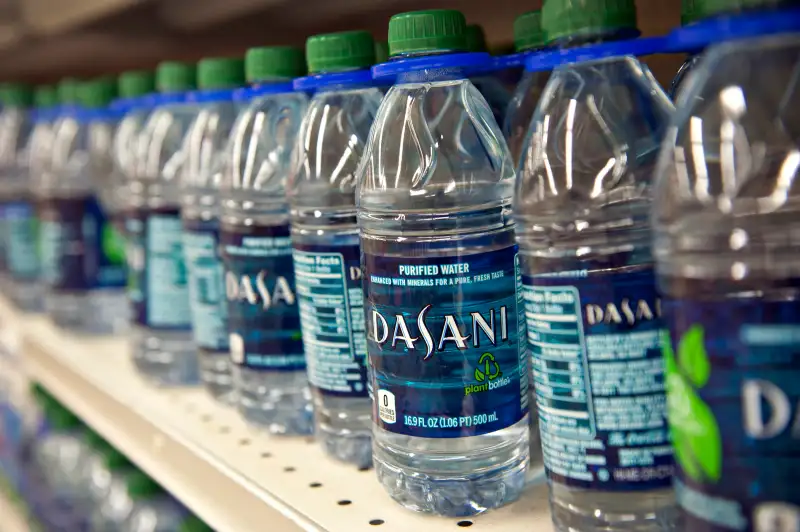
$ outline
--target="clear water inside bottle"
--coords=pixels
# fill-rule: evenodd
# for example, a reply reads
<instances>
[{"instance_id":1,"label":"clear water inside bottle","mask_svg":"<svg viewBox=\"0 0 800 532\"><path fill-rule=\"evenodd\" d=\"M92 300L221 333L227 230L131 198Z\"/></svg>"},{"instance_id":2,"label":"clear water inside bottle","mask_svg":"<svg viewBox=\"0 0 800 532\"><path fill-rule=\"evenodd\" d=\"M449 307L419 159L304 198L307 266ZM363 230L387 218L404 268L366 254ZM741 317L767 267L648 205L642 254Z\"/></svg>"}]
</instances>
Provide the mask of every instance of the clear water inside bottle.
<instances>
[{"instance_id":1,"label":"clear water inside bottle","mask_svg":"<svg viewBox=\"0 0 800 532\"><path fill-rule=\"evenodd\" d=\"M456 68L433 72L417 72L401 78L387 93L379 111L359 173L358 218L365 261L368 255L410 262L420 258L436 262L438 257L454 257L454 261L466 261L501 250L514 250L513 224L509 210L515 173L507 149L487 103L473 85ZM471 515L505 504L519 497L524 485L529 453L527 414L521 419L492 432L466 437L420 437L389 430L377 424L373 428L373 459L379 480L393 498L410 509L444 515ZM406 352L410 366L400 367L402 378L375 364L373 343L370 348L373 394L381 405L384 395L375 384L419 387L419 400L406 403L409 407L439 400L465 384L465 370L476 361L454 354L438 362L448 369L446 375L427 375L440 370L417 361L417 353ZM461 312L465 300L473 305L499 297L491 287L474 293L450 286L418 292L420 309L427 303ZM512 362L518 359L525 369L519 377L527 388L527 350L523 339L514 330ZM368 340L372 342L374 321L369 314L371 294L366 290ZM515 400L527 406L527 393ZM365 277L377 273L364 266ZM508 265L513 270L513 256Z\"/></svg>"}]
</instances>

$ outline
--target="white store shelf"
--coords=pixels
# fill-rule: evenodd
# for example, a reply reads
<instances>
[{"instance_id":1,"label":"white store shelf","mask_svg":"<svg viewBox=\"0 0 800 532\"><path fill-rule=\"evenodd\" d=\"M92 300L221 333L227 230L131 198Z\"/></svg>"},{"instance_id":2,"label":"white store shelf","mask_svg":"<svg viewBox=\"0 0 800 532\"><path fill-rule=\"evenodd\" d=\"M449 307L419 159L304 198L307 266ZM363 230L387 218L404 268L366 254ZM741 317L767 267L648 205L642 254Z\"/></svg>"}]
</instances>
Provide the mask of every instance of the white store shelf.
<instances>
[{"instance_id":1,"label":"white store shelf","mask_svg":"<svg viewBox=\"0 0 800 532\"><path fill-rule=\"evenodd\" d=\"M218 405L200 389L155 389L139 377L129 361L125 343L118 339L80 337L57 329L42 317L17 317L6 302L0 301L0 321L15 323L22 339L22 352L31 375L74 412L215 529L224 532L303 530L435 532L460 530L466 525L471 530L546 532L552 531L544 486L529 491L523 499L507 507L473 519L448 519L419 515L401 508L387 496L371 471L362 471L331 461L311 438L274 438L249 428L233 409Z\"/></svg>"},{"instance_id":2,"label":"white store shelf","mask_svg":"<svg viewBox=\"0 0 800 532\"><path fill-rule=\"evenodd\" d=\"M30 528L24 511L20 508L18 504L3 494L0 494L0 532L29 532Z\"/></svg>"}]
</instances>

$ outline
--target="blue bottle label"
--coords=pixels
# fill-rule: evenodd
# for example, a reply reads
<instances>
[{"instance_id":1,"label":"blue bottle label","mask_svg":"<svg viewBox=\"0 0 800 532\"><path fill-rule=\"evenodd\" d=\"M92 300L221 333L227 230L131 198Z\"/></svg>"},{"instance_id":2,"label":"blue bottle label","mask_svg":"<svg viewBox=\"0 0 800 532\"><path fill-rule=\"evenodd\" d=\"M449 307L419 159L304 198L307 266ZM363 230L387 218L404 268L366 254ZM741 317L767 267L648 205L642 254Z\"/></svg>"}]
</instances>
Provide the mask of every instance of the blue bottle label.
<instances>
[{"instance_id":1,"label":"blue bottle label","mask_svg":"<svg viewBox=\"0 0 800 532\"><path fill-rule=\"evenodd\" d=\"M550 479L569 486L610 491L650 489L671 486L673 463L667 428L663 362L660 339L663 328L659 298L655 288L652 268L609 273L580 271L524 277L526 314L545 466Z\"/></svg>"},{"instance_id":2,"label":"blue bottle label","mask_svg":"<svg viewBox=\"0 0 800 532\"><path fill-rule=\"evenodd\" d=\"M303 370L305 366L300 320L296 296L290 230L288 225L274 226L248 226L222 227L220 234L221 251L225 270L225 282L228 305L228 324L231 358L234 363L254 370L288 371Z\"/></svg>"},{"instance_id":3,"label":"blue bottle label","mask_svg":"<svg viewBox=\"0 0 800 532\"><path fill-rule=\"evenodd\" d=\"M93 197L76 198L53 198L41 202L39 233L40 254L42 275L49 287L55 290L83 290L99 288L121 288L125 286L126 275L124 242L104 213L98 201Z\"/></svg>"},{"instance_id":4,"label":"blue bottle label","mask_svg":"<svg viewBox=\"0 0 800 532\"><path fill-rule=\"evenodd\" d=\"M182 224L178 208L164 208L151 210L140 210L129 213L126 219L126 230L128 237L128 252L130 273L128 283L128 294L131 302L136 323L150 328L162 330L189 330L191 325L187 275L182 246Z\"/></svg>"},{"instance_id":5,"label":"blue bottle label","mask_svg":"<svg viewBox=\"0 0 800 532\"><path fill-rule=\"evenodd\" d=\"M323 394L350 397L367 397L366 341L362 279L360 263L360 249L359 245L336 246L294 245L294 269L303 336L303 343L306 356L310 383Z\"/></svg>"},{"instance_id":6,"label":"blue bottle label","mask_svg":"<svg viewBox=\"0 0 800 532\"><path fill-rule=\"evenodd\" d=\"M528 352L525 343L523 306L516 245L504 249L471 255L422 258L381 256L364 253L364 264L368 353L373 375L373 416L376 424L387 431L426 438L455 438L486 434L511 426L523 419L528 410Z\"/></svg>"},{"instance_id":7,"label":"blue bottle label","mask_svg":"<svg viewBox=\"0 0 800 532\"><path fill-rule=\"evenodd\" d=\"M664 338L670 427L677 465L676 496L684 515L685 529L709 531L787 532L800 530L800 490L797 486L800 470L800 305L797 301L768 302L756 299L729 299L722 301L665 300L664 312L669 329Z\"/></svg>"},{"instance_id":8,"label":"blue bottle label","mask_svg":"<svg viewBox=\"0 0 800 532\"><path fill-rule=\"evenodd\" d=\"M5 225L7 232L7 266L14 279L24 281L37 280L39 273L39 227L37 215L33 203L26 201L21 201L5 205Z\"/></svg>"},{"instance_id":9,"label":"blue bottle label","mask_svg":"<svg viewBox=\"0 0 800 532\"><path fill-rule=\"evenodd\" d=\"M217 221L183 220L183 247L187 270L193 334L195 343L198 347L216 351L228 351L227 311L223 269L219 248L219 230Z\"/></svg>"}]
</instances>

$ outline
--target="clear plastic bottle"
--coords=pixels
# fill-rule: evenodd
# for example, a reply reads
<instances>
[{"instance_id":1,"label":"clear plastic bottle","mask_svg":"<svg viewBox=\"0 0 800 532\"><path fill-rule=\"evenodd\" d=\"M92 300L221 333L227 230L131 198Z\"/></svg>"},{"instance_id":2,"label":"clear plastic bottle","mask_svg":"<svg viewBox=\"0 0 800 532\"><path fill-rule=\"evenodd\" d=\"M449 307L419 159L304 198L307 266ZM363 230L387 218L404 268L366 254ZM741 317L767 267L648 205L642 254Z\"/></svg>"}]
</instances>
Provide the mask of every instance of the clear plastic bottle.
<instances>
[{"instance_id":1,"label":"clear plastic bottle","mask_svg":"<svg viewBox=\"0 0 800 532\"><path fill-rule=\"evenodd\" d=\"M183 523L186 518L188 511L153 480L146 477L142 479L134 477L129 479L128 493L133 502L133 508L122 526L116 530L120 532L176 532Z\"/></svg>"},{"instance_id":2,"label":"clear plastic bottle","mask_svg":"<svg viewBox=\"0 0 800 532\"><path fill-rule=\"evenodd\" d=\"M368 395L365 324L358 230L355 205L356 171L367 142L370 129L383 95L373 82L369 68L374 61L374 42L369 32L353 31L310 37L306 43L310 77L303 80L303 88L315 91L304 117L298 138L295 166L286 189L291 207L295 278L309 381L313 392L316 433L326 451L335 458L363 467L371 465L371 401Z\"/></svg>"},{"instance_id":3,"label":"clear plastic bottle","mask_svg":"<svg viewBox=\"0 0 800 532\"><path fill-rule=\"evenodd\" d=\"M195 65L169 61L159 64L156 75L158 95L152 99L153 109L138 138L134 170L128 185L128 202L125 224L128 247L129 276L128 293L133 309L132 352L134 363L140 372L152 382L162 385L192 384L198 381L197 357L192 339L188 285L182 245L182 225L180 215L180 195L179 180L186 157L183 147L184 138L196 113L187 102L187 92L195 88Z\"/></svg>"},{"instance_id":4,"label":"clear plastic bottle","mask_svg":"<svg viewBox=\"0 0 800 532\"><path fill-rule=\"evenodd\" d=\"M276 434L310 434L313 429L313 413L307 380L293 268L288 205L285 194L285 183L291 168L291 155L308 101L305 93L293 91L288 79L284 78L258 84L251 92L251 101L239 114L230 139L229 168L221 192L221 218L220 237L225 273L230 350L239 409L248 422Z\"/></svg>"},{"instance_id":5,"label":"clear plastic bottle","mask_svg":"<svg viewBox=\"0 0 800 532\"><path fill-rule=\"evenodd\" d=\"M652 200L651 182L658 151L674 108L648 69L631 56L594 60L587 46L584 61L554 70L533 118L515 194L514 213L522 263L528 331L545 466L548 475L553 520L558 530L592 530L649 531L674 529L674 495L671 489L673 465L667 427L660 333L663 329L659 296L655 288L649 217ZM569 13L560 11L560 20L569 19Z\"/></svg>"},{"instance_id":6,"label":"clear plastic bottle","mask_svg":"<svg viewBox=\"0 0 800 532\"><path fill-rule=\"evenodd\" d=\"M587 0L580 5L567 0L550 0L542 11L534 11L523 14L515 20L515 46L527 53L534 53L544 48L573 48L597 43L629 39L640 35L636 23L636 9L634 0ZM526 70L510 102L503 129L506 136L514 163L518 166L529 143L526 138L532 118L550 75L550 71L530 71Z\"/></svg>"},{"instance_id":7,"label":"clear plastic bottle","mask_svg":"<svg viewBox=\"0 0 800 532\"><path fill-rule=\"evenodd\" d=\"M227 308L223 270L219 246L219 190L226 167L228 142L237 113L237 105L232 98L235 89L244 85L244 68L241 59L225 58L206 58L198 63L198 90L191 97L195 118L186 135L183 148L186 158L181 172L183 236L183 246L188 276L193 335L197 350L201 380L212 396L223 402L232 404L235 398L228 345Z\"/></svg>"},{"instance_id":8,"label":"clear plastic bottle","mask_svg":"<svg viewBox=\"0 0 800 532\"><path fill-rule=\"evenodd\" d=\"M106 499L115 478L122 478L135 468L124 456L106 442L97 440L97 435L89 437L94 439L95 451L86 455L83 469L83 479L82 484L93 512L101 506Z\"/></svg>"},{"instance_id":9,"label":"clear plastic bottle","mask_svg":"<svg viewBox=\"0 0 800 532\"><path fill-rule=\"evenodd\" d=\"M394 61L373 68L374 74L397 76L397 81L381 103L358 174L357 206L360 231L371 384L374 398L373 459L379 480L394 499L412 510L454 516L475 514L514 501L523 491L529 454L528 387L529 359L510 208L515 174L504 139L486 101L467 78L467 72L492 62L490 55L451 53L466 50L464 16L456 10L431 10L394 15L389 24L389 43Z\"/></svg>"},{"instance_id":10,"label":"clear plastic bottle","mask_svg":"<svg viewBox=\"0 0 800 532\"><path fill-rule=\"evenodd\" d=\"M92 512L90 529L94 532L122 532L135 508L138 499L152 492L160 492L161 488L143 472L135 468L131 468L111 476L105 496Z\"/></svg>"},{"instance_id":11,"label":"clear plastic bottle","mask_svg":"<svg viewBox=\"0 0 800 532\"><path fill-rule=\"evenodd\" d=\"M714 19L723 19L741 14L758 16L760 12L797 5L796 0L682 0L681 17L682 27ZM692 50L686 60L681 66L671 84L669 94L674 101L678 100L680 93L689 75L697 65L702 56L703 50Z\"/></svg>"},{"instance_id":12,"label":"clear plastic bottle","mask_svg":"<svg viewBox=\"0 0 800 532\"><path fill-rule=\"evenodd\" d=\"M112 221L121 233L125 234L125 210L128 204L128 184L136 169L137 143L145 123L152 110L153 93L155 92L155 77L153 71L126 71L118 77L118 98L112 104L111 108L120 118L113 133L112 148L112 170L111 177L102 199Z\"/></svg>"},{"instance_id":13,"label":"clear plastic bottle","mask_svg":"<svg viewBox=\"0 0 800 532\"><path fill-rule=\"evenodd\" d=\"M58 87L63 110L54 127L52 163L43 176L40 188L40 226L42 274L47 286L46 307L53 321L60 326L97 334L111 333L126 329L128 312L124 291L126 276L124 246L121 237L110 221L98 196L106 188L111 177L111 141L116 119L107 108L116 91L116 85L112 79L102 78L81 84L66 79Z\"/></svg>"},{"instance_id":14,"label":"clear plastic bottle","mask_svg":"<svg viewBox=\"0 0 800 532\"><path fill-rule=\"evenodd\" d=\"M3 247L5 255L0 260L7 269L9 282L6 292L19 307L26 310L39 310L41 303L41 285L37 282L38 272L38 262L36 254L36 218L32 187L28 171L28 151L32 125L30 105L33 99L33 92L29 87L19 84L6 84L0 93L4 110L0 116L0 200L5 234Z\"/></svg>"},{"instance_id":15,"label":"clear plastic bottle","mask_svg":"<svg viewBox=\"0 0 800 532\"><path fill-rule=\"evenodd\" d=\"M33 450L33 460L42 476L42 480L47 492L42 514L44 525L55 530L83 530L87 521L87 501L81 485L81 468L84 463L87 450L80 421L50 397L46 403L46 415L49 428L37 438Z\"/></svg>"},{"instance_id":16,"label":"clear plastic bottle","mask_svg":"<svg viewBox=\"0 0 800 532\"><path fill-rule=\"evenodd\" d=\"M677 466L674 485L684 521L681 530L688 532L732 530L763 531L794 531L800 526L800 492L797 488L800 450L796 424L800 371L800 299L797 243L794 235L799 226L797 173L800 166L800 128L798 78L800 51L800 17L797 8L778 15L780 23L794 25L792 33L739 40L713 46L705 51L680 95L669 134L664 141L654 189L654 223L658 284L664 300L667 400L671 437ZM730 34L737 26L750 30L764 17L750 13L723 23Z\"/></svg>"}]
</instances>

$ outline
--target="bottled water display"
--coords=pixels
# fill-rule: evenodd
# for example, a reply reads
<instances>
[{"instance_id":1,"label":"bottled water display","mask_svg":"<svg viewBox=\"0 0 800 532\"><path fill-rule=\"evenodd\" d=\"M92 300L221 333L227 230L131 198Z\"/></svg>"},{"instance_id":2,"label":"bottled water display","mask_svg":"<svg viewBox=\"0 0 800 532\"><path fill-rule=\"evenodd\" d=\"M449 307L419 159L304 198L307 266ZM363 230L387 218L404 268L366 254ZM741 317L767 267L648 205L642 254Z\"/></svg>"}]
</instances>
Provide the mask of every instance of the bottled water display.
<instances>
[{"instance_id":1,"label":"bottled water display","mask_svg":"<svg viewBox=\"0 0 800 532\"><path fill-rule=\"evenodd\" d=\"M38 266L35 244L36 224L35 204L33 200L31 183L27 169L27 149L32 127L29 107L32 103L33 91L27 86L19 84L6 84L0 88L0 101L3 107L0 117L0 222L2 229L2 255L0 259L0 274L8 276L3 283L13 299L20 307L36 311L41 303L41 288L36 281Z\"/></svg>"},{"instance_id":2,"label":"bottled water display","mask_svg":"<svg viewBox=\"0 0 800 532\"><path fill-rule=\"evenodd\" d=\"M229 170L220 193L221 205L220 245L224 263L230 350L239 409L248 422L276 434L310 434L313 429L311 398L307 380L293 265L288 206L285 193L285 183L290 174L291 155L308 102L304 92L292 91L288 78L298 70L296 52L279 49L267 51L251 51L247 60L250 78L259 78L251 93L250 102L239 114L230 139Z\"/></svg>"},{"instance_id":3,"label":"bottled water display","mask_svg":"<svg viewBox=\"0 0 800 532\"><path fill-rule=\"evenodd\" d=\"M112 79L102 78L80 84L71 80L62 81L59 87L61 114L55 125L51 164L43 176L40 189L40 237L42 274L47 286L47 310L54 322L60 326L95 333L110 333L126 329L128 312L124 294L126 278L124 245L120 236L109 219L98 197L109 184L111 177L111 141L116 118L107 108L115 93L115 83Z\"/></svg>"},{"instance_id":4,"label":"bottled water display","mask_svg":"<svg viewBox=\"0 0 800 532\"><path fill-rule=\"evenodd\" d=\"M374 60L374 43L370 34L363 31L352 31L311 37L306 44L310 77L297 81L298 88L315 91L300 128L295 167L288 185L288 195L292 213L292 238L296 287L309 380L313 391L317 435L328 454L340 460L365 467L371 464L371 402L368 394L365 326L359 242L355 203L356 171L367 142L370 129L383 95L373 82L369 68Z\"/></svg>"},{"instance_id":5,"label":"bottled water display","mask_svg":"<svg viewBox=\"0 0 800 532\"><path fill-rule=\"evenodd\" d=\"M548 474L553 519L558 530L667 530L673 528L672 457L666 425L666 408L660 336L663 330L659 297L655 289L649 217L652 200L651 182L659 147L673 109L670 102L646 67L630 55L592 61L590 48L585 49L585 61L554 70L531 123L527 152L516 187L514 211L522 264L527 321L545 467Z\"/></svg>"},{"instance_id":6,"label":"bottled water display","mask_svg":"<svg viewBox=\"0 0 800 532\"><path fill-rule=\"evenodd\" d=\"M155 77L151 71L126 71L118 77L118 99L112 102L111 110L121 117L114 131L112 141L112 164L111 179L104 191L103 204L107 209L115 226L124 233L124 212L127 207L128 183L135 170L138 139L147 118L152 110L152 96L155 90Z\"/></svg>"},{"instance_id":7,"label":"bottled water display","mask_svg":"<svg viewBox=\"0 0 800 532\"><path fill-rule=\"evenodd\" d=\"M233 403L233 387L228 348L227 311L223 270L219 249L219 198L218 193L227 159L227 141L236 116L237 106L232 100L233 90L244 85L244 69L241 59L212 58L201 61L198 66L198 91L192 94L191 101L195 116L184 140L185 161L182 170L182 197L183 243L188 279L193 335L197 350L202 381L213 396L227 403Z\"/></svg>"},{"instance_id":8,"label":"bottled water display","mask_svg":"<svg viewBox=\"0 0 800 532\"><path fill-rule=\"evenodd\" d=\"M58 95L54 87L50 86L37 87L34 96L35 108L31 116L32 126L27 145L22 155L23 159L22 165L27 176L28 200L30 209L29 214L16 219L16 230L11 225L7 226L10 244L9 268L13 276L15 289L11 292L18 305L25 310L41 310L43 306L44 287L40 277L39 221L36 211L36 201L42 176L49 171L52 157L53 137L53 124L57 114Z\"/></svg>"},{"instance_id":9,"label":"bottled water display","mask_svg":"<svg viewBox=\"0 0 800 532\"><path fill-rule=\"evenodd\" d=\"M800 166L798 69L800 65L800 16L796 9L776 14L783 23L794 24L793 33L740 40L715 46L704 52L680 94L670 133L664 143L655 189L654 221L658 284L664 298L666 376L669 420L676 461L675 491L687 532L735 530L783 532L797 530L800 522L800 495L796 479L800 468L796 405L799 399L800 333L797 251L792 235L799 224L796 177ZM769 14L748 13L739 18L719 22L729 28L751 28Z\"/></svg>"},{"instance_id":10,"label":"bottled water display","mask_svg":"<svg viewBox=\"0 0 800 532\"><path fill-rule=\"evenodd\" d=\"M417 511L455 516L474 514L514 501L523 489L528 461L528 355L516 249L510 210L515 173L506 145L486 101L465 76L492 61L488 54L448 54L466 49L464 16L456 10L432 10L395 15L389 22L389 41L393 61L374 68L376 76L396 76L396 82L380 106L359 171L357 202L362 254L368 351L374 400L373 456L378 478L390 495L404 506Z\"/></svg>"},{"instance_id":11,"label":"bottled water display","mask_svg":"<svg viewBox=\"0 0 800 532\"><path fill-rule=\"evenodd\" d=\"M45 410L49 429L37 438L33 450L33 460L36 468L39 472L47 495L43 505L44 526L56 530L84 530L87 523L87 499L82 484L82 468L88 448L83 438L83 431L79 420L52 399L46 399Z\"/></svg>"},{"instance_id":12,"label":"bottled water display","mask_svg":"<svg viewBox=\"0 0 800 532\"><path fill-rule=\"evenodd\" d=\"M159 64L156 76L158 95L151 100L154 107L139 136L135 158L135 171L129 176L128 201L125 224L129 247L128 258L130 272L128 294L133 310L132 350L134 362L141 373L157 384L168 385L195 383L198 379L197 361L190 328L190 310L187 277L183 251L179 180L186 156L182 149L184 138L196 111L187 102L187 92L195 88L195 69L193 65L170 61Z\"/></svg>"}]
</instances>

